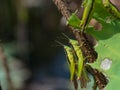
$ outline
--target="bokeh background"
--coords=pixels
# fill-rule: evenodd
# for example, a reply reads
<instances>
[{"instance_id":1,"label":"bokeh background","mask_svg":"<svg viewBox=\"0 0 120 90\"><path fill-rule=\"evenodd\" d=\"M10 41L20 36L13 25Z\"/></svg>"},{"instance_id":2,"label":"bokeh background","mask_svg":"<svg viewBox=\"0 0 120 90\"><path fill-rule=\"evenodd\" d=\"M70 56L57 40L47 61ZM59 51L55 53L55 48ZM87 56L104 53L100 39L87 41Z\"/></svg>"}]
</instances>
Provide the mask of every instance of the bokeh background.
<instances>
[{"instance_id":1,"label":"bokeh background","mask_svg":"<svg viewBox=\"0 0 120 90\"><path fill-rule=\"evenodd\" d=\"M6 62L9 67L10 73L9 71L12 81L12 83L15 88L15 90L68 90L69 88L69 74L67 66L66 59L63 48L54 41L62 37L60 36L61 32L68 32L67 28L65 26L65 22L57 8L52 1L53 0L0 0L0 46L3 50L4 48L4 52L0 51L5 55L7 63ZM8 83L6 79L6 74L2 60L0 58L1 62L0 77L1 78L0 83L1 81L2 90L9 90L7 86Z\"/></svg>"}]
</instances>

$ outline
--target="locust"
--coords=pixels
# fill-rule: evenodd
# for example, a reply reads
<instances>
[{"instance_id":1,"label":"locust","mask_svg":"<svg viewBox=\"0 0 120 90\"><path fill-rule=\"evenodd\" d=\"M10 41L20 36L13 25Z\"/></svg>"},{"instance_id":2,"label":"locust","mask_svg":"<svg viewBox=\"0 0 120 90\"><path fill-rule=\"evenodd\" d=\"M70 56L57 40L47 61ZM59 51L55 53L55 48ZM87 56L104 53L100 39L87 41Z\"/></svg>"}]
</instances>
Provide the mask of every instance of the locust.
<instances>
[{"instance_id":1,"label":"locust","mask_svg":"<svg viewBox=\"0 0 120 90\"><path fill-rule=\"evenodd\" d=\"M104 6L107 10L109 12L114 16L115 16L115 17L120 19L120 12L116 6L112 4L110 0L103 0L103 4Z\"/></svg>"},{"instance_id":2,"label":"locust","mask_svg":"<svg viewBox=\"0 0 120 90\"><path fill-rule=\"evenodd\" d=\"M85 63L86 65L85 59L86 59L83 54L81 48L80 48L82 44L80 46L77 40L71 39L66 35L63 33L63 34L69 41L69 42L71 45L77 57L77 75L78 81L79 79L81 83L79 84L81 84L81 88L85 88L87 86L87 82L89 82L90 81L86 70L84 67Z\"/></svg>"},{"instance_id":3,"label":"locust","mask_svg":"<svg viewBox=\"0 0 120 90\"><path fill-rule=\"evenodd\" d=\"M65 51L68 63L70 71L70 80L73 82L75 90L77 90L78 86L77 79L77 73L76 68L77 66L76 61L76 57L74 53L72 48L66 45L65 45L58 41L56 41L57 43L64 47L64 51Z\"/></svg>"},{"instance_id":4,"label":"locust","mask_svg":"<svg viewBox=\"0 0 120 90\"><path fill-rule=\"evenodd\" d=\"M96 0L84 0L82 4L84 11L82 16L82 20L81 18L80 20L78 16L76 16L77 9L74 14L73 12L72 15L68 18L67 23L67 25L73 26L73 27L78 29L79 30L80 30L84 32L85 31L87 26L89 23L92 17L94 9L95 1Z\"/></svg>"},{"instance_id":5,"label":"locust","mask_svg":"<svg viewBox=\"0 0 120 90\"><path fill-rule=\"evenodd\" d=\"M60 41L55 41L64 47L64 50L66 54L67 60L69 65L70 73L71 77L70 75L70 80L72 81L75 74L75 63L76 65L75 61L76 63L75 58L73 51L74 50L70 47L59 42Z\"/></svg>"},{"instance_id":6,"label":"locust","mask_svg":"<svg viewBox=\"0 0 120 90\"><path fill-rule=\"evenodd\" d=\"M86 62L90 63L94 63L96 60L98 56L97 52L95 50L93 45L88 39L88 38L85 33L80 34L82 33L80 32L76 34L76 37L79 43L80 45L81 43L81 50L82 50L84 55L86 58Z\"/></svg>"},{"instance_id":7,"label":"locust","mask_svg":"<svg viewBox=\"0 0 120 90\"><path fill-rule=\"evenodd\" d=\"M95 0L83 0L83 1L82 5L84 10L82 16L82 17L80 20L79 18L76 14L77 10L73 13L71 15L68 19L67 21L67 25L69 25L77 29L78 30L82 31L83 33L85 31L87 27L91 27L88 25L93 15L94 12L95 2L96 4ZM101 0L103 1L103 5L107 10L108 12L112 14L115 18L120 19L120 10L113 4L112 3L110 0Z\"/></svg>"},{"instance_id":8,"label":"locust","mask_svg":"<svg viewBox=\"0 0 120 90\"><path fill-rule=\"evenodd\" d=\"M80 22L81 31L84 31L89 23L91 18L93 14L94 7L95 3L95 0L84 0L82 4L84 9L84 11L82 17L81 24Z\"/></svg>"},{"instance_id":9,"label":"locust","mask_svg":"<svg viewBox=\"0 0 120 90\"><path fill-rule=\"evenodd\" d=\"M84 57L81 49L79 44L77 40L71 39L66 35L63 33L63 34L69 41L69 42L71 45L76 55L78 60L77 61L78 68L77 71L78 69L77 73L79 79L81 76L82 71L85 58Z\"/></svg>"},{"instance_id":10,"label":"locust","mask_svg":"<svg viewBox=\"0 0 120 90\"><path fill-rule=\"evenodd\" d=\"M79 45L77 41L72 39L69 39L69 41L72 46L74 50L76 55L77 55L78 61L77 62L78 66L78 70L77 75L78 73L78 78L82 77L81 76L82 71L84 62L84 58L85 59L83 55Z\"/></svg>"}]
</instances>

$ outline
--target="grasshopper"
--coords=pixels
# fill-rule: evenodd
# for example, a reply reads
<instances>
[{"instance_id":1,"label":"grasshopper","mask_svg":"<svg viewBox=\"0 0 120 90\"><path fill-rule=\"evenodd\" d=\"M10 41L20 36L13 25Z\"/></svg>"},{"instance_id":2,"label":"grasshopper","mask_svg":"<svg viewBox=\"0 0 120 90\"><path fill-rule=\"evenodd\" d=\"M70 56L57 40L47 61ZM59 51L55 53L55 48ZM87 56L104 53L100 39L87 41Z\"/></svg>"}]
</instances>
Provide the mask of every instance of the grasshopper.
<instances>
[{"instance_id":1,"label":"grasshopper","mask_svg":"<svg viewBox=\"0 0 120 90\"><path fill-rule=\"evenodd\" d=\"M93 13L94 8L93 10L94 6L94 1L96 0L84 0L82 4L84 9L83 16L82 14L82 18L80 21L79 17L76 16L76 12L77 12L76 10L74 14L73 12L72 15L68 18L67 23L68 25L73 26L73 27L78 29L82 31L84 31L89 23Z\"/></svg>"},{"instance_id":2,"label":"grasshopper","mask_svg":"<svg viewBox=\"0 0 120 90\"><path fill-rule=\"evenodd\" d=\"M77 66L75 58L76 60L76 58L72 48L57 41L55 41L64 47L64 51L65 51L68 62L70 71L70 80L73 81L74 86L75 90L77 90L78 86L77 80L76 77L77 77L76 72L76 68Z\"/></svg>"},{"instance_id":3,"label":"grasshopper","mask_svg":"<svg viewBox=\"0 0 120 90\"><path fill-rule=\"evenodd\" d=\"M76 65L75 61L76 63L75 58L73 51L74 50L70 47L61 43L57 41L56 40L57 43L64 47L64 51L65 51L68 62L70 71L70 80L72 81L74 77L75 73L75 66L76 68L75 63Z\"/></svg>"},{"instance_id":4,"label":"grasshopper","mask_svg":"<svg viewBox=\"0 0 120 90\"><path fill-rule=\"evenodd\" d=\"M87 25L88 23L89 25L89 22L92 16L94 8L95 0L84 0L82 4L84 9L84 10L81 22L79 26L80 26L82 31L84 31L86 29Z\"/></svg>"},{"instance_id":5,"label":"grasshopper","mask_svg":"<svg viewBox=\"0 0 120 90\"><path fill-rule=\"evenodd\" d=\"M84 54L86 58L86 62L91 63L93 63L95 60L96 62L96 60L98 56L97 52L95 51L93 46L88 39L88 38L85 34L85 33L80 34L82 33L78 33L76 37L79 43L81 44L82 42L81 48L83 52L83 54Z\"/></svg>"},{"instance_id":6,"label":"grasshopper","mask_svg":"<svg viewBox=\"0 0 120 90\"><path fill-rule=\"evenodd\" d=\"M80 78L84 67L84 61L85 59L83 55L82 51L80 47L81 47L78 42L77 40L70 39L67 35L63 34L69 41L69 42L71 45L76 55L78 60L77 61L78 68L77 66L78 69L77 70L78 80Z\"/></svg>"},{"instance_id":7,"label":"grasshopper","mask_svg":"<svg viewBox=\"0 0 120 90\"><path fill-rule=\"evenodd\" d=\"M120 13L117 7L116 7L112 4L110 0L103 0L103 4L106 9L114 16L120 19Z\"/></svg>"}]
</instances>

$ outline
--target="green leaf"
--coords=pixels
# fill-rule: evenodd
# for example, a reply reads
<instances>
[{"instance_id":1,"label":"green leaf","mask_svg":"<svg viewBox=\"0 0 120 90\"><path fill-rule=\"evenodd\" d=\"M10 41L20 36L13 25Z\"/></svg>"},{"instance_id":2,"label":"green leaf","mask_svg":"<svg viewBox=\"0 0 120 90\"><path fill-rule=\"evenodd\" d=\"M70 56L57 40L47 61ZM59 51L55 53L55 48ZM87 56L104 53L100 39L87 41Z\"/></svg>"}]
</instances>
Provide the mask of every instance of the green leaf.
<instances>
[{"instance_id":1,"label":"green leaf","mask_svg":"<svg viewBox=\"0 0 120 90\"><path fill-rule=\"evenodd\" d=\"M96 4L95 5L94 16L93 16L98 22L102 24L102 30L100 31L95 31L94 28L87 28L86 32L94 37L98 42L97 47L96 45L95 49L98 53L98 57L97 62L89 64L94 68L96 68L104 73L107 77L109 81L108 85L106 86L106 90L113 90L115 88L117 90L119 90L120 86L120 85L116 83L119 83L120 77L120 53L119 55L120 49L120 21L116 19L117 20L110 18L111 14L107 12L107 10L103 7L102 2L102 0L95 0ZM79 18L73 13L69 19L68 22L68 24L74 27L79 28L80 22L81 22ZM83 90L87 90L88 87L89 89L90 90L92 90L89 87L93 85L91 85L92 81L91 83L87 85L89 86ZM109 17L109 21L108 19Z\"/></svg>"},{"instance_id":2,"label":"green leaf","mask_svg":"<svg viewBox=\"0 0 120 90\"><path fill-rule=\"evenodd\" d=\"M67 24L74 27L75 28L81 28L79 26L81 22L81 21L76 15L76 13L73 13L69 18L67 22Z\"/></svg>"},{"instance_id":3,"label":"green leaf","mask_svg":"<svg viewBox=\"0 0 120 90\"><path fill-rule=\"evenodd\" d=\"M113 90L115 88L117 90L119 90L120 86L118 83L119 83L120 77L120 53L119 55L120 51L120 24L119 20L112 20L108 23L107 24L107 19L110 15L103 7L101 3L100 2L96 4L96 9L94 14L94 18L95 18L102 24L102 28L103 27L101 31L96 31L92 29L94 28L89 28L87 29L87 33L88 33L93 36L93 37L97 39L98 43L96 47L95 48L95 49L98 53L98 58L96 62L91 64L90 65L95 68L99 69L100 71L104 72L104 73L107 77L109 80L109 82L107 86L106 85L106 90ZM105 62L106 61L108 62Z\"/></svg>"}]
</instances>

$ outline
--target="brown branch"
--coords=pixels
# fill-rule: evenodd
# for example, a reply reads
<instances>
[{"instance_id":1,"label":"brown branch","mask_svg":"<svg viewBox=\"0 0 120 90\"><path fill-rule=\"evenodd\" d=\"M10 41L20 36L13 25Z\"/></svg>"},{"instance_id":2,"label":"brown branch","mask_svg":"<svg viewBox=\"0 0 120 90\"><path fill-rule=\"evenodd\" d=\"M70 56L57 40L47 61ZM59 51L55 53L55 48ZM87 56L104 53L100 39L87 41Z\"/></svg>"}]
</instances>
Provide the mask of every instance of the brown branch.
<instances>
[{"instance_id":1,"label":"brown branch","mask_svg":"<svg viewBox=\"0 0 120 90\"><path fill-rule=\"evenodd\" d=\"M64 17L68 20L68 19L70 16L72 12L71 12L70 8L69 8L64 0L53 0L53 1L60 11Z\"/></svg>"},{"instance_id":2,"label":"brown branch","mask_svg":"<svg viewBox=\"0 0 120 90\"><path fill-rule=\"evenodd\" d=\"M94 84L93 89L96 90L97 86L99 89L99 90L103 90L106 86L108 84L108 80L104 74L97 69L92 68L90 65L86 65L85 67L89 73L93 76L94 80Z\"/></svg>"},{"instance_id":3,"label":"brown branch","mask_svg":"<svg viewBox=\"0 0 120 90\"><path fill-rule=\"evenodd\" d=\"M97 53L94 49L93 44L92 46L91 42L89 42L88 38L87 38L85 33L81 32L78 32L78 30L74 32L73 32L80 45L82 44L81 48L83 52L83 53L85 56L87 61L85 62L92 63L95 61L96 61L97 57L98 57Z\"/></svg>"}]
</instances>

